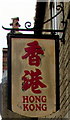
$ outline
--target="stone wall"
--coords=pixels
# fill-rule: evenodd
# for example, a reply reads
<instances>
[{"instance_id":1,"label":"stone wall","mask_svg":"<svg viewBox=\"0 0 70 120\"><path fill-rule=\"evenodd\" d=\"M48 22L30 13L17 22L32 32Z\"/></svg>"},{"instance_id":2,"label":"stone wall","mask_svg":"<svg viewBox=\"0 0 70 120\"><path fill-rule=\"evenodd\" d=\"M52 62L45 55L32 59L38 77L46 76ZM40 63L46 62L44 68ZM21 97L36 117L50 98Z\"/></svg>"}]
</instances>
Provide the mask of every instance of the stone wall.
<instances>
[{"instance_id":1,"label":"stone wall","mask_svg":"<svg viewBox=\"0 0 70 120\"><path fill-rule=\"evenodd\" d=\"M69 8L70 2L66 3L64 3L64 9L65 21L67 19L67 27L65 33L65 43L64 44L60 42L60 52L59 57L60 55L59 59L59 63L60 63L59 67L60 73L60 109L64 111L63 112L62 117L67 116L65 117L70 117L70 112L69 114L70 106L70 88L69 90L70 84L70 19L68 19L67 18L68 14L68 10Z\"/></svg>"},{"instance_id":2,"label":"stone wall","mask_svg":"<svg viewBox=\"0 0 70 120\"><path fill-rule=\"evenodd\" d=\"M7 89L8 91L8 87L7 83L3 83L5 84L2 84L2 115L1 113L2 117L2 118L6 119L7 118L8 119L13 118L11 119L16 118L21 118L23 117L19 115L15 113L14 113L8 109L8 94Z\"/></svg>"},{"instance_id":3,"label":"stone wall","mask_svg":"<svg viewBox=\"0 0 70 120\"><path fill-rule=\"evenodd\" d=\"M64 36L65 42L66 43L64 43L59 40L59 81L60 85L59 83L60 95L60 109L56 112L53 114L49 116L46 116L46 118L70 118L70 19L67 19L68 13L70 5L70 2L65 2L64 5L64 18L65 22L67 20L67 25L65 33L65 38ZM59 22L61 21L63 17L61 13L58 18L59 19L58 22L58 29L63 29L63 25ZM59 36L63 35L61 34L63 33L59 34ZM43 27L46 28L46 25Z\"/></svg>"}]
</instances>

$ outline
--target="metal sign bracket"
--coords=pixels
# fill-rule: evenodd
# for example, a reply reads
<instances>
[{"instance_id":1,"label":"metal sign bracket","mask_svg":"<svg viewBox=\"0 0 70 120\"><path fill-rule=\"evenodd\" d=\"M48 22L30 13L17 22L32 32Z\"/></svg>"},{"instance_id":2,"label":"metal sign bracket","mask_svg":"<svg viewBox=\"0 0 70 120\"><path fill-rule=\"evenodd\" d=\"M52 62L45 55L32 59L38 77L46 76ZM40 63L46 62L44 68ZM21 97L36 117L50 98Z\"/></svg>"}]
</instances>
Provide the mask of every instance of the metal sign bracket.
<instances>
[{"instance_id":1,"label":"metal sign bracket","mask_svg":"<svg viewBox=\"0 0 70 120\"><path fill-rule=\"evenodd\" d=\"M57 12L58 11L56 15L55 15L49 19L43 22L43 25L49 22L49 21L53 21L51 20L53 19L62 13L63 18L61 22L63 25L63 29L59 30L61 29L51 29L53 28L47 29L36 29L35 27L31 28L31 22L29 22L29 21L25 23L25 29L21 28L16 29L18 28L6 28L2 26L3 29L6 30L10 30L12 34L13 33L14 35L14 31L34 31L32 32L36 31L36 32L40 31L45 32L49 32L53 35L57 34L58 36L58 33L62 33L62 37L61 38L59 34L59 41L60 39L62 43L63 42L64 45L65 41L65 33L67 26L67 21L68 20L64 21L64 6L62 1L59 6L58 4L56 7Z\"/></svg>"}]
</instances>

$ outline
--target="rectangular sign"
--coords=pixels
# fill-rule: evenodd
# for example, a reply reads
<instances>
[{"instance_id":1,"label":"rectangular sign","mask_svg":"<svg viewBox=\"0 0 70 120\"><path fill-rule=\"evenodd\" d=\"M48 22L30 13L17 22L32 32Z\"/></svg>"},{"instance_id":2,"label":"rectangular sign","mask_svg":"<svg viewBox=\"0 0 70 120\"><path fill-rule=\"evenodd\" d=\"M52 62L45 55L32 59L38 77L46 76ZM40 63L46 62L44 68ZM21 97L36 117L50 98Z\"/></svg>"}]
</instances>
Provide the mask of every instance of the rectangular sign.
<instances>
[{"instance_id":1,"label":"rectangular sign","mask_svg":"<svg viewBox=\"0 0 70 120\"><path fill-rule=\"evenodd\" d=\"M42 117L47 116L55 112L56 110L56 73L55 56L55 41L54 39L50 39L42 38L44 39L34 38L11 38L11 93L12 111L24 116L31 117Z\"/></svg>"}]
</instances>

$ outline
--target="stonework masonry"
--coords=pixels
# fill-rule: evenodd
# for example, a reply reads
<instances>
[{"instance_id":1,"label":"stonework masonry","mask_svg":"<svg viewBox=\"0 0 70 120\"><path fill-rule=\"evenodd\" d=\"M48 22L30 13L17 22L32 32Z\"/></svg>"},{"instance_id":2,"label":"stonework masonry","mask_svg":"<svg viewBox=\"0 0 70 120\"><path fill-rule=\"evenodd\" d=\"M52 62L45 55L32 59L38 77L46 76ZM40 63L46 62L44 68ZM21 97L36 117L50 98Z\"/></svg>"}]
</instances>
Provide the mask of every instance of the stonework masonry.
<instances>
[{"instance_id":1,"label":"stonework masonry","mask_svg":"<svg viewBox=\"0 0 70 120\"><path fill-rule=\"evenodd\" d=\"M67 19L69 9L70 5L70 2L65 2L64 5L64 20L67 20L67 27L65 32L65 36L64 40L65 38L65 43L63 44L60 40L59 43L59 81L60 85L59 83L60 95L60 109L55 113L49 116L48 117L49 118L66 118L70 119L70 19ZM63 29L63 27L60 22L59 22L58 23L58 29ZM62 20L62 15L59 15L59 21L60 21ZM47 115L46 117L47 119Z\"/></svg>"},{"instance_id":2,"label":"stonework masonry","mask_svg":"<svg viewBox=\"0 0 70 120\"><path fill-rule=\"evenodd\" d=\"M70 118L70 88L69 90L70 86L70 19L68 19L67 18L68 14L69 6L70 6L70 2L66 2L65 4L64 2L64 9L65 21L67 19L67 26L65 33L65 43L64 44L60 42L59 45L60 43L60 48L59 59L59 63L60 77L60 109L63 110L62 117L66 117Z\"/></svg>"}]
</instances>

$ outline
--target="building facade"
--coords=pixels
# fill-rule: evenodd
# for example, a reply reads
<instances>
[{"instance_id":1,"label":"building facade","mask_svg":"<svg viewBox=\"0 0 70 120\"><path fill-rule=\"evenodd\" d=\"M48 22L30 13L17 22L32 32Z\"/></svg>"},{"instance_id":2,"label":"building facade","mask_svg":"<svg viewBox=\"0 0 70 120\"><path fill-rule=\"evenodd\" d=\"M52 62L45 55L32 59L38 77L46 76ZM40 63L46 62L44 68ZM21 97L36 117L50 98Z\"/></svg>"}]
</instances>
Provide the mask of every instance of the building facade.
<instances>
[{"instance_id":1,"label":"building facade","mask_svg":"<svg viewBox=\"0 0 70 120\"><path fill-rule=\"evenodd\" d=\"M60 109L56 112L55 113L45 117L48 118L46 117L51 118L70 118L70 15L69 17L70 13L70 2L62 2L58 3L60 2L54 3L56 2L51 2L49 3L44 3L46 4L45 7L45 12L43 21L48 21L47 20L49 19L50 16L50 18L56 15L57 14L56 7L57 6L62 5L64 7L64 11L63 11L64 13L61 12L58 16L53 19L52 19L48 22L47 23L45 22L45 24L43 24L43 28L41 29L52 29L56 30L56 29L60 30L64 29L64 26L65 22L64 24L60 21L64 21L63 20L67 23L66 26L64 34L64 36L63 33L59 32L51 33L54 34L58 34L60 39L59 40L59 89L60 93L59 91L60 101ZM61 40L63 34L64 38L63 39L64 41L63 43ZM41 34L47 34L47 32L43 33ZM49 17L48 14L48 13L50 13Z\"/></svg>"},{"instance_id":2,"label":"building facade","mask_svg":"<svg viewBox=\"0 0 70 120\"><path fill-rule=\"evenodd\" d=\"M36 11L35 26L35 33L33 33L37 35L46 34L50 34L50 32L43 32L42 34L42 29L48 29L46 28L50 29L51 28L55 30L56 29L64 29L64 24L61 23L62 20L63 22L63 18L66 23L67 21L67 26L66 26L64 34L64 39L63 37L64 42L62 42L60 38L59 41L59 89L60 93L59 91L60 104L59 109L54 113L44 117L45 119L48 118L52 119L53 118L70 118L70 15L69 17L70 13L70 2L61 3L57 3L53 2L54 3L48 2L50 3L44 3L46 2L40 3L38 2L36 7ZM26 118L26 117L19 115L15 113L14 113L8 109L8 101L7 103L8 97L7 98L8 94L8 91L7 93L8 85L6 79L5 79L6 78L7 78L7 74L5 74L3 80L2 90L2 102L3 100L2 107L2 118L16 118L20 119L24 118L26 119ZM61 11L60 15L50 21L46 24L47 23L43 21L45 21L49 19L49 18L54 16L57 12L56 10L56 6L60 4L63 4L64 8L64 14ZM61 39L62 37L63 33L59 32L57 33L51 32L51 34L58 34ZM33 119L33 120L36 119L43 119L41 118L27 118L27 119ZM36 29L40 29L40 31L36 31ZM3 68L3 73L4 71L5 65ZM4 61L4 63L6 62L8 61ZM63 16L63 14L64 15L64 19ZM4 82L4 78L5 80L5 81ZM6 69L5 72L6 73Z\"/></svg>"}]
</instances>

